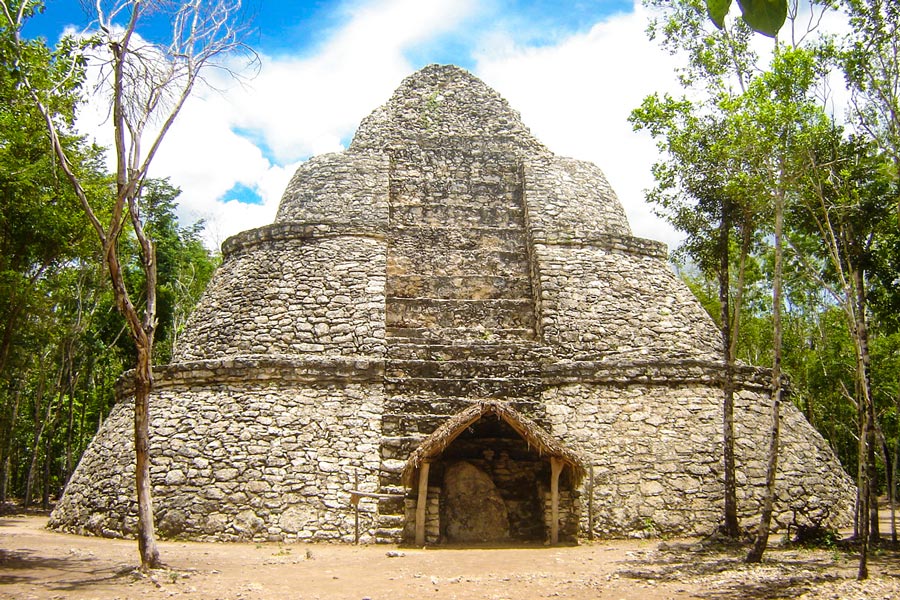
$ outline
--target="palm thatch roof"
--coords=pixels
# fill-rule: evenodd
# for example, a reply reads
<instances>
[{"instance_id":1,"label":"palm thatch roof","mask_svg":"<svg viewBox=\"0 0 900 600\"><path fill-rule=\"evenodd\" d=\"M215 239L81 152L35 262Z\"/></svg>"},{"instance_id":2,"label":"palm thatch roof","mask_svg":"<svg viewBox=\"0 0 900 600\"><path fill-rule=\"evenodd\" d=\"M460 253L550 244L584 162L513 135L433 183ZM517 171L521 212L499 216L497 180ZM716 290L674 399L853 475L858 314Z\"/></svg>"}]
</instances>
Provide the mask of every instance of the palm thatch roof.
<instances>
[{"instance_id":1,"label":"palm thatch roof","mask_svg":"<svg viewBox=\"0 0 900 600\"><path fill-rule=\"evenodd\" d=\"M485 400L471 406L446 421L422 442L410 456L403 470L401 478L404 485L411 488L416 480L416 475L420 466L438 456L466 429L487 414L493 414L504 421L518 433L538 454L560 459L570 470L569 476L573 486L578 486L586 474L582 461L578 455L558 442L534 422L520 414L504 402L493 400Z\"/></svg>"}]
</instances>

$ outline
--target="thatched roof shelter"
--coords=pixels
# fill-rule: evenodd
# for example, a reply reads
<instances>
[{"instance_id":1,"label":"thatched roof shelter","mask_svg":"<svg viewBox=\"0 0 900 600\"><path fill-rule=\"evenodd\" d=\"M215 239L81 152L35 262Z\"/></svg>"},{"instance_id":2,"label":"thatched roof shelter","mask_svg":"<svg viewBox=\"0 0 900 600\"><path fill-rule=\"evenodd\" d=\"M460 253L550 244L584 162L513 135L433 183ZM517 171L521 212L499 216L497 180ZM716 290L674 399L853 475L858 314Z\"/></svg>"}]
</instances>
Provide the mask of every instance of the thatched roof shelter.
<instances>
[{"instance_id":1,"label":"thatched roof shelter","mask_svg":"<svg viewBox=\"0 0 900 600\"><path fill-rule=\"evenodd\" d=\"M569 474L572 486L577 487L586 475L586 470L580 457L572 451L561 444L534 422L516 411L506 403L494 400L485 400L471 406L447 420L422 442L410 456L402 472L402 481L405 486L411 487L415 484L416 476L420 466L443 453L462 432L487 414L493 414L513 428L539 455L557 458L570 469Z\"/></svg>"}]
</instances>

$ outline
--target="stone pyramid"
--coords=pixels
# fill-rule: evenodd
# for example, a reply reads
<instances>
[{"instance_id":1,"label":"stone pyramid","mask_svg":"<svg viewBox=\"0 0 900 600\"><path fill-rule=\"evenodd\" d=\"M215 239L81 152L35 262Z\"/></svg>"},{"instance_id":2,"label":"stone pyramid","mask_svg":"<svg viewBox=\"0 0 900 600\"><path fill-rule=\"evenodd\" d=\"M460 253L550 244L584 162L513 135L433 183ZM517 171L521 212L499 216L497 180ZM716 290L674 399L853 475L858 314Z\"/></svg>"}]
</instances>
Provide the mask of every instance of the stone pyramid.
<instances>
[{"instance_id":1,"label":"stone pyramid","mask_svg":"<svg viewBox=\"0 0 900 600\"><path fill-rule=\"evenodd\" d=\"M719 332L701 306L669 268L663 244L633 237L621 205L599 167L555 155L534 138L505 100L475 77L458 67L431 65L405 79L391 98L362 122L348 150L312 158L299 168L284 193L274 224L236 235L223 244L223 261L190 322L172 364L158 369L152 401L152 478L157 525L162 536L222 540L423 541L427 543L574 540L592 530L598 536L707 533L720 522L723 504ZM130 391L123 377L116 406L80 463L50 521L58 529L111 536L132 535L135 529ZM793 407L786 405L775 524L841 524L853 513L854 487L825 442ZM736 411L739 506L741 518L754 523L761 500L770 394L768 370L742 366L737 374Z\"/></svg>"}]
</instances>

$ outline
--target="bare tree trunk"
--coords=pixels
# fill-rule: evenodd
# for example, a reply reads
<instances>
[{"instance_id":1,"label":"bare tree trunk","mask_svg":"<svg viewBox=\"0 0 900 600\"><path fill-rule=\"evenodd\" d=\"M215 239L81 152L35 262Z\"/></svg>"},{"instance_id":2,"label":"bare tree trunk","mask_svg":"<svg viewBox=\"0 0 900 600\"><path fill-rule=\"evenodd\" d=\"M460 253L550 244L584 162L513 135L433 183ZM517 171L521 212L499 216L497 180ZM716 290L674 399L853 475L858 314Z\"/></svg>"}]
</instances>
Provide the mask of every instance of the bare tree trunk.
<instances>
[{"instance_id":1,"label":"bare tree trunk","mask_svg":"<svg viewBox=\"0 0 900 600\"><path fill-rule=\"evenodd\" d=\"M871 489L868 467L862 463L860 467L860 474L859 493L860 497L858 514L859 526L858 538L860 543L860 556L857 576L859 580L867 579L868 575L869 530L870 522L866 515L870 501ZM862 421L860 441L862 459L867 462L868 453L869 433L871 426L867 415Z\"/></svg>"},{"instance_id":2,"label":"bare tree trunk","mask_svg":"<svg viewBox=\"0 0 900 600\"><path fill-rule=\"evenodd\" d=\"M26 509L31 505L35 473L40 452L42 439L45 427L49 419L53 403L52 400L48 401L47 406L46 415L41 419L42 405L46 384L46 377L45 373L41 373L35 397L35 416L37 429L34 438L34 445L25 480L25 487L23 499L23 505Z\"/></svg>"},{"instance_id":3,"label":"bare tree trunk","mask_svg":"<svg viewBox=\"0 0 900 600\"><path fill-rule=\"evenodd\" d=\"M892 511L894 502L893 493L893 484L895 476L894 467L891 458L890 449L882 428L876 420L875 425L879 451L885 470L885 485L888 498L888 504ZM880 528L878 529L879 536L874 543L880 542ZM876 497L876 510L878 507ZM875 515L878 516L877 509Z\"/></svg>"},{"instance_id":4,"label":"bare tree trunk","mask_svg":"<svg viewBox=\"0 0 900 600\"><path fill-rule=\"evenodd\" d=\"M878 529L877 482L877 474L875 458L876 433L874 404L869 377L870 360L866 314L867 310L863 275L860 269L856 268L851 271L852 282L855 289L855 323L852 331L856 348L856 372L857 388L861 397L860 406L864 416L861 440L863 468L864 473L860 506L860 536L861 548L858 578L865 579L868 575L867 561L870 544L877 544L881 537Z\"/></svg>"},{"instance_id":5,"label":"bare tree trunk","mask_svg":"<svg viewBox=\"0 0 900 600\"><path fill-rule=\"evenodd\" d=\"M10 452L12 444L12 439L17 421L24 375L16 387L13 396L12 408L9 412L8 420L4 424L3 436L0 440L0 503L6 502L8 491L10 459Z\"/></svg>"},{"instance_id":6,"label":"bare tree trunk","mask_svg":"<svg viewBox=\"0 0 900 600\"><path fill-rule=\"evenodd\" d=\"M775 256L773 290L773 323L774 327L772 381L772 399L770 441L767 460L766 487L756 538L753 547L745 560L750 563L760 563L767 546L775 496L780 430L780 408L783 391L781 368L782 356L782 337L783 331L781 306L782 300L783 246L782 241L784 200L783 192L778 192L775 199Z\"/></svg>"},{"instance_id":7,"label":"bare tree trunk","mask_svg":"<svg viewBox=\"0 0 900 600\"><path fill-rule=\"evenodd\" d=\"M49 510L50 500L50 483L53 459L52 454L52 447L53 427L46 437L46 446L44 452L43 471L41 497L41 507L45 510Z\"/></svg>"},{"instance_id":8,"label":"bare tree trunk","mask_svg":"<svg viewBox=\"0 0 900 600\"><path fill-rule=\"evenodd\" d=\"M138 541L142 564L146 568L157 568L161 565L155 537L151 492L149 441L149 397L152 385L152 366L149 348L139 348L138 365L135 371L134 416L134 437L136 457L136 487L138 503Z\"/></svg>"},{"instance_id":9,"label":"bare tree trunk","mask_svg":"<svg viewBox=\"0 0 900 600\"><path fill-rule=\"evenodd\" d=\"M865 457L866 453L865 436L865 412L861 403L857 402L858 435L857 470L857 485L856 504L854 514L854 523L853 538L859 538L863 537L863 531L862 522L866 511L864 502L865 498ZM866 537L868 534L866 529Z\"/></svg>"},{"instance_id":10,"label":"bare tree trunk","mask_svg":"<svg viewBox=\"0 0 900 600\"><path fill-rule=\"evenodd\" d=\"M25 68L20 74L21 85L26 89L44 118L53 148L61 168L70 182L86 217L97 234L112 286L117 308L126 321L139 357L135 372L135 440L139 522L139 546L143 569L159 566L150 500L148 403L153 381L151 364L156 318L156 259L153 244L144 232L139 199L148 170L162 142L190 95L203 70L222 58L222 68L230 72L223 59L247 51L251 64L258 57L241 42L243 13L240 1L151 3L134 0L115 0L105 11L98 1L93 13L103 46L109 51L111 116L116 167L116 197L109 204L109 225L105 228L91 204L78 175L72 168L55 123L53 114ZM141 266L146 276L143 319L132 302L124 282L117 245L125 225L129 220L141 250ZM150 11L170 17L171 44L161 48L152 44L132 44L139 21ZM25 66L20 35L25 19L25 10L13 14L2 4L6 24L17 42L16 63ZM145 150L143 139L148 123L153 123L155 132Z\"/></svg>"},{"instance_id":11,"label":"bare tree trunk","mask_svg":"<svg viewBox=\"0 0 900 600\"><path fill-rule=\"evenodd\" d=\"M896 517L897 480L898 469L900 469L900 435L895 441L893 459L893 472L894 476L890 485L890 498L891 532L892 544L896 547L898 540L897 536Z\"/></svg>"},{"instance_id":12,"label":"bare tree trunk","mask_svg":"<svg viewBox=\"0 0 900 600\"><path fill-rule=\"evenodd\" d=\"M723 361L725 366L725 377L723 385L723 438L724 486L724 532L728 537L737 538L740 534L737 511L734 442L734 359L732 351L732 339L729 280L730 271L729 250L730 226L730 208L727 201L723 204L719 235L719 296L721 315L721 326Z\"/></svg>"}]
</instances>

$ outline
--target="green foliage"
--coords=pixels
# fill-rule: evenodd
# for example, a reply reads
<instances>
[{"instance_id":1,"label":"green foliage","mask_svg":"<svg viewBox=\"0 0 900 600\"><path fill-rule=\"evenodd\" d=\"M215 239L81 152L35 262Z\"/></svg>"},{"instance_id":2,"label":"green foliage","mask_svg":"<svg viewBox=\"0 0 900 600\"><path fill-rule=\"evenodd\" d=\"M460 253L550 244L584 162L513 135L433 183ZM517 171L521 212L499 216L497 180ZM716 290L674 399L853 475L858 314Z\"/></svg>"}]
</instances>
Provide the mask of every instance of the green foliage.
<instances>
[{"instance_id":1,"label":"green foliage","mask_svg":"<svg viewBox=\"0 0 900 600\"><path fill-rule=\"evenodd\" d=\"M113 405L115 380L134 362L134 349L108 283L95 237L51 147L45 121L21 83L24 73L49 108L62 136L60 140L91 204L99 209L98 218L108 220L103 208L115 190L114 180L105 170L102 151L71 133L80 98L80 61L72 40L66 40L53 52L40 40L24 41L21 53L13 52L11 32L0 28L0 191L0 500L29 493L33 500L48 500L61 490L90 439ZM160 297L158 361L165 361L181 327L207 283L218 261L199 240L200 224L181 228L174 214L179 191L166 181L147 181L139 205L152 235L156 237ZM138 246L130 229L118 239L132 290L142 289L143 277ZM38 3L29 3L25 13L42 9ZM6 2L13 11L20 3Z\"/></svg>"},{"instance_id":2,"label":"green foliage","mask_svg":"<svg viewBox=\"0 0 900 600\"><path fill-rule=\"evenodd\" d=\"M154 348L154 361L158 364L167 364L188 316L198 301L219 261L203 244L200 237L203 224L199 222L187 227L180 226L175 212L177 198L181 192L170 184L169 179L147 180L141 192L140 206L145 222L145 231L156 242L157 276L157 312L159 320ZM137 256L139 251L137 245L132 242L127 254L133 258L125 263L132 286L132 297L142 301L141 290L145 287L143 281L144 274Z\"/></svg>"},{"instance_id":3,"label":"green foliage","mask_svg":"<svg viewBox=\"0 0 900 600\"><path fill-rule=\"evenodd\" d=\"M787 16L788 0L737 0L741 10L743 18L751 28L770 37L775 37L785 22ZM731 7L731 0L705 0L710 18L719 28L725 27L725 19Z\"/></svg>"},{"instance_id":4,"label":"green foliage","mask_svg":"<svg viewBox=\"0 0 900 600\"><path fill-rule=\"evenodd\" d=\"M773 273L771 222L773 200L780 195L786 204L786 237L791 242L785 265L786 312L783 321L783 368L791 377L794 402L828 440L851 475L858 469L862 386L870 384L879 427L885 438L880 446L889 460L900 448L900 393L897 332L900 324L900 214L897 106L898 75L896 43L900 4L865 0L846 0L855 30L834 44L810 38L803 47L776 46L768 65L761 69L746 44L747 33L739 22L727 22L728 2L648 1L663 12L648 30L669 51L686 57L680 80L688 91L686 98L652 95L631 113L632 125L652 134L665 158L653 168L657 186L647 194L657 211L685 234L685 242L673 255L682 263L681 274L717 323L721 323L721 300L716 293L726 264L732 302L742 292L737 358L752 364L770 365L774 335L770 298ZM855 125L862 136L852 137L832 123L816 93L837 56L854 90ZM861 378L858 330L867 325L871 359L869 376ZM741 232L751 232L742 283L731 269L741 257ZM723 28L714 30L701 8L706 7ZM856 294L853 271L861 272L862 294ZM720 244L723 231L731 232L727 247Z\"/></svg>"}]
</instances>

